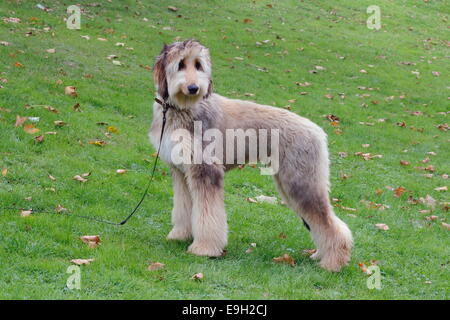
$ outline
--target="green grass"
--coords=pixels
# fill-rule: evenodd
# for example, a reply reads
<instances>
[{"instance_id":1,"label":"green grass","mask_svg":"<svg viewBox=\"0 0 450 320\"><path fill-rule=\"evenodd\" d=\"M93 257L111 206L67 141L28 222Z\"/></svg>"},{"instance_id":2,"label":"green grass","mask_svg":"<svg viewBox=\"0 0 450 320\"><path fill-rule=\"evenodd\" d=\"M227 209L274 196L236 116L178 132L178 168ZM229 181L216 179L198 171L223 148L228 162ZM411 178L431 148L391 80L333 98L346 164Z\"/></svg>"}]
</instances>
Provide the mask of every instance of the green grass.
<instances>
[{"instance_id":1,"label":"green grass","mask_svg":"<svg viewBox=\"0 0 450 320\"><path fill-rule=\"evenodd\" d=\"M73 215L88 215L118 221L125 217L138 200L151 168L153 150L147 138L154 92L150 67L164 42L194 37L210 48L213 60L215 91L228 97L249 99L244 93L252 93L257 102L283 107L290 105L293 112L309 118L324 128L329 135L332 177L331 197L339 199L342 206L357 209L353 212L336 207L337 214L348 223L354 234L355 246L350 265L338 274L328 273L302 254L302 250L314 247L308 233L293 212L281 205L246 203L245 197L277 194L270 178L249 167L229 173L226 178L226 205L230 229L227 256L218 260L186 254L188 243L167 242L164 238L169 231L172 193L168 168L161 164L149 195L140 211L126 226L116 227L53 214L37 213L29 217L21 217L18 211L0 211L0 298L9 299L236 299L449 299L450 232L441 225L450 221L445 207L449 193L434 191L436 187L449 186L442 175L449 173L449 133L435 127L448 121L449 89L448 5L445 1L273 1L273 8L266 7L269 1L96 1L102 6L89 6L90 1L82 1L81 30L68 30L63 20L71 1L3 1L0 7L0 41L9 41L11 46L0 46L0 77L8 80L0 90L0 169L9 169L5 176L0 175L0 205L52 209L61 203ZM81 268L82 290L68 290L66 270L73 258L95 258L95 262ZM383 278L381 290L368 290L365 275L357 263L378 260ZM381 7L382 29L378 31L366 28L366 8L373 3ZM31 135L14 126L16 115L41 117L36 126L41 132ZM434 211L427 214L418 211L430 209L425 205L407 203L408 195L416 199L428 195L439 201ZM101 235L102 245L91 250L77 238L89 234ZM272 263L272 258L288 252L298 264L294 267ZM120 131L108 138L99 122L106 122ZM431 165L436 169L431 179L414 167ZM148 263L157 261L167 265L163 270L147 272ZM92 171L87 184L72 180L72 176ZM369 209L362 200L388 205L385 210ZM368 152L384 156L366 161L354 152ZM76 86L78 94L76 98L64 94L64 86ZM333 127L326 118L327 113L340 117L339 127ZM58 135L45 135L44 143L36 143L33 137L49 131L56 131ZM124 66L115 66L105 57L115 53ZM88 143L94 139L104 139L108 144L102 148ZM399 199L387 187L407 189ZM19 17L22 23L5 23L2 17ZM189 278L200 271L206 277L200 283ZM375 228L375 223L386 223L391 230L383 231ZM48 13L34 7L39 2L53 10ZM59 114L49 112L41 105L50 105L59 110ZM66 121L66 126L54 128L54 120ZM253 241L257 246L251 254L244 253ZM82 112L73 111L72 105L80 103ZM177 13L166 10L169 5L180 8ZM310 73L315 66L322 66L326 70ZM299 87L296 82L312 83L310 87ZM425 216L438 215L438 220L428 221ZM117 175L115 170L128 169L125 175ZM421 116L411 115L408 111L423 111ZM400 166L400 159L410 162L410 166ZM338 152L348 152L348 157L340 157ZM396 126L397 122L406 122L406 127ZM56 53L46 53L49 48L56 48ZM358 86L376 89L362 91ZM114 46L121 41L126 47ZM420 71L418 79L412 71ZM430 163L421 163L428 156Z\"/></svg>"}]
</instances>

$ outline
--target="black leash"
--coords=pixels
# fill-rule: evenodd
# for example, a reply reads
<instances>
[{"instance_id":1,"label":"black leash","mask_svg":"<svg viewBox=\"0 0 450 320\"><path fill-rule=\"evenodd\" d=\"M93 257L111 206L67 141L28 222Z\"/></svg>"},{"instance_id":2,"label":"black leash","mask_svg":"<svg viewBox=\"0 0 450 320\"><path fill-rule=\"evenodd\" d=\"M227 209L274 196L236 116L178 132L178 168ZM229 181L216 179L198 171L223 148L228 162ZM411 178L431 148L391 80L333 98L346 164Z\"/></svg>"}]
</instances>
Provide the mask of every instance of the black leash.
<instances>
[{"instance_id":1,"label":"black leash","mask_svg":"<svg viewBox=\"0 0 450 320\"><path fill-rule=\"evenodd\" d=\"M133 215L137 212L144 200L148 193L148 191L153 180L157 165L159 157L162 141L163 136L166 123L166 114L168 110L171 105L166 102L163 102L157 98L154 100L163 107L163 115L161 131L158 149L150 177L150 178L143 194L140 200L129 215L125 219L119 223L114 222L93 217L80 215L74 215L64 212L59 212L59 214L64 214L68 216L73 217L91 220L96 222L118 226L126 224ZM31 213L53 213L55 212L40 210L34 210L30 209ZM0 208L0 209L7 210L27 210L25 209L15 208L9 207Z\"/></svg>"}]
</instances>

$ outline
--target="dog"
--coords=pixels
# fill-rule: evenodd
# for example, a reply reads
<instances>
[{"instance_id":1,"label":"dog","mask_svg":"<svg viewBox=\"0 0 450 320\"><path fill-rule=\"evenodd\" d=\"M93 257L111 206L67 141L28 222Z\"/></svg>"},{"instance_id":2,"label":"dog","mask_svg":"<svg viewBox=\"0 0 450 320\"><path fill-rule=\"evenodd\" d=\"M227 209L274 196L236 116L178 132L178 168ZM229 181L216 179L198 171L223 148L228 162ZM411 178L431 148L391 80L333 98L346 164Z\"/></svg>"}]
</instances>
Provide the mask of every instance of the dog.
<instances>
[{"instance_id":1,"label":"dog","mask_svg":"<svg viewBox=\"0 0 450 320\"><path fill-rule=\"evenodd\" d=\"M179 142L182 146L185 159L191 160L195 157L191 147L198 139L194 137L195 123L200 124L204 130L213 129L223 134L228 130L275 130L279 133L277 146L279 166L273 177L280 195L285 204L298 214L303 220L310 232L317 249L311 258L320 261L320 266L327 270L336 272L349 263L353 243L351 231L345 223L335 215L329 200L329 161L326 134L321 128L309 120L287 110L246 101L226 98L213 92L212 75L212 65L208 49L197 41L191 39L164 46L153 67L153 73L157 97L163 104L155 102L153 106L153 119L149 134L150 139L155 148L160 148L161 159L169 165L172 177L174 196L173 200L172 221L173 227L166 239L171 240L193 240L188 249L190 253L201 256L217 257L222 255L227 244L227 220L224 204L224 173L237 166L224 157L210 161L196 161L174 162L174 150ZM257 137L256 142L245 147L245 161L248 161L250 147L264 149L263 140L271 140ZM163 112L165 105L167 108L165 130L160 146ZM175 132L181 133L180 140L174 141L173 136ZM223 147L229 147L229 141ZM204 140L200 145L205 146Z\"/></svg>"}]
</instances>

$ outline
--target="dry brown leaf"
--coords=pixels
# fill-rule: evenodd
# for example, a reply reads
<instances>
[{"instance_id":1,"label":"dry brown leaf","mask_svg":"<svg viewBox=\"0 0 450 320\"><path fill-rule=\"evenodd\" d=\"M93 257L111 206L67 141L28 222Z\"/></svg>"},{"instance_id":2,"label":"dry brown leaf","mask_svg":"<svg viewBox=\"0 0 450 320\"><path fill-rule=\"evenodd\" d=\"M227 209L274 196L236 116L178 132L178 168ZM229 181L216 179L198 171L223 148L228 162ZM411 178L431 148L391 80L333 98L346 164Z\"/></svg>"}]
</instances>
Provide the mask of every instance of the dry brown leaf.
<instances>
[{"instance_id":1,"label":"dry brown leaf","mask_svg":"<svg viewBox=\"0 0 450 320\"><path fill-rule=\"evenodd\" d=\"M85 179L79 175L77 175L75 176L71 179L79 181L83 183L87 182L89 180Z\"/></svg>"},{"instance_id":2,"label":"dry brown leaf","mask_svg":"<svg viewBox=\"0 0 450 320\"><path fill-rule=\"evenodd\" d=\"M254 22L253 21L253 20L248 18L247 18L242 21L247 24Z\"/></svg>"},{"instance_id":3,"label":"dry brown leaf","mask_svg":"<svg viewBox=\"0 0 450 320\"><path fill-rule=\"evenodd\" d=\"M173 6L168 6L168 10L174 12L178 11L178 8Z\"/></svg>"},{"instance_id":4,"label":"dry brown leaf","mask_svg":"<svg viewBox=\"0 0 450 320\"><path fill-rule=\"evenodd\" d=\"M57 109L49 105L44 106L45 109L51 112L58 114L59 112Z\"/></svg>"},{"instance_id":5,"label":"dry brown leaf","mask_svg":"<svg viewBox=\"0 0 450 320\"><path fill-rule=\"evenodd\" d=\"M65 122L60 120L56 120L55 122L54 120L54 125L57 127L61 127L67 124Z\"/></svg>"},{"instance_id":6,"label":"dry brown leaf","mask_svg":"<svg viewBox=\"0 0 450 320\"><path fill-rule=\"evenodd\" d=\"M294 265L296 264L294 259L288 254L283 254L282 256L273 258L272 260L277 263L284 263L290 265L292 267L296 266Z\"/></svg>"},{"instance_id":7,"label":"dry brown leaf","mask_svg":"<svg viewBox=\"0 0 450 320\"><path fill-rule=\"evenodd\" d=\"M59 213L67 211L67 209L63 207L63 206L59 204L55 209L57 213Z\"/></svg>"},{"instance_id":8,"label":"dry brown leaf","mask_svg":"<svg viewBox=\"0 0 450 320\"><path fill-rule=\"evenodd\" d=\"M446 186L441 186L443 187L438 187L433 190L437 191L448 191L448 187Z\"/></svg>"},{"instance_id":9,"label":"dry brown leaf","mask_svg":"<svg viewBox=\"0 0 450 320\"><path fill-rule=\"evenodd\" d=\"M449 224L442 222L442 226L446 228L448 230L450 230L450 224Z\"/></svg>"},{"instance_id":10,"label":"dry brown leaf","mask_svg":"<svg viewBox=\"0 0 450 320\"><path fill-rule=\"evenodd\" d=\"M79 238L91 248L95 248L100 244L101 240L99 236L98 235L95 235L91 236L82 236Z\"/></svg>"},{"instance_id":11,"label":"dry brown leaf","mask_svg":"<svg viewBox=\"0 0 450 320\"><path fill-rule=\"evenodd\" d=\"M402 196L401 195L407 190L405 188L400 186L400 187L397 188L393 190L394 194L394 196L398 198Z\"/></svg>"},{"instance_id":12,"label":"dry brown leaf","mask_svg":"<svg viewBox=\"0 0 450 320\"><path fill-rule=\"evenodd\" d=\"M7 168L3 168L1 172L2 172L2 176L5 177L7 175L8 169Z\"/></svg>"},{"instance_id":13,"label":"dry brown leaf","mask_svg":"<svg viewBox=\"0 0 450 320\"><path fill-rule=\"evenodd\" d=\"M117 172L116 173L120 174L124 174L128 171L125 169L119 169L115 171Z\"/></svg>"},{"instance_id":14,"label":"dry brown leaf","mask_svg":"<svg viewBox=\"0 0 450 320\"><path fill-rule=\"evenodd\" d=\"M87 265L94 261L94 259L73 259L69 262L71 262L78 265Z\"/></svg>"},{"instance_id":15,"label":"dry brown leaf","mask_svg":"<svg viewBox=\"0 0 450 320\"><path fill-rule=\"evenodd\" d=\"M28 210L22 210L20 214L22 217L27 217L31 215L32 213L32 209Z\"/></svg>"},{"instance_id":16,"label":"dry brown leaf","mask_svg":"<svg viewBox=\"0 0 450 320\"><path fill-rule=\"evenodd\" d=\"M16 118L15 127L21 127L23 124L28 118L29 117L21 117L18 115L16 115Z\"/></svg>"},{"instance_id":17,"label":"dry brown leaf","mask_svg":"<svg viewBox=\"0 0 450 320\"><path fill-rule=\"evenodd\" d=\"M265 203L276 204L278 200L277 199L276 197L273 197L261 195L256 197L256 201L260 203Z\"/></svg>"},{"instance_id":18,"label":"dry brown leaf","mask_svg":"<svg viewBox=\"0 0 450 320\"><path fill-rule=\"evenodd\" d=\"M147 269L150 271L153 271L161 269L165 267L165 264L158 262L154 262L156 263L151 263L148 267Z\"/></svg>"},{"instance_id":19,"label":"dry brown leaf","mask_svg":"<svg viewBox=\"0 0 450 320\"><path fill-rule=\"evenodd\" d=\"M385 224L379 223L380 224L375 224L376 227L380 229L385 231L389 230L389 226Z\"/></svg>"},{"instance_id":20,"label":"dry brown leaf","mask_svg":"<svg viewBox=\"0 0 450 320\"><path fill-rule=\"evenodd\" d=\"M65 94L68 95L75 97L77 97L76 87L72 86L66 86L65 89Z\"/></svg>"},{"instance_id":21,"label":"dry brown leaf","mask_svg":"<svg viewBox=\"0 0 450 320\"><path fill-rule=\"evenodd\" d=\"M34 134L40 131L39 129L34 127L34 125L30 124L28 124L23 127L23 128L26 133L30 134Z\"/></svg>"},{"instance_id":22,"label":"dry brown leaf","mask_svg":"<svg viewBox=\"0 0 450 320\"><path fill-rule=\"evenodd\" d=\"M110 126L108 126L107 129L108 132L113 133L119 133L119 131L116 127Z\"/></svg>"},{"instance_id":23,"label":"dry brown leaf","mask_svg":"<svg viewBox=\"0 0 450 320\"><path fill-rule=\"evenodd\" d=\"M34 136L34 140L38 143L42 143L44 140L44 135L40 135L35 137Z\"/></svg>"},{"instance_id":24,"label":"dry brown leaf","mask_svg":"<svg viewBox=\"0 0 450 320\"><path fill-rule=\"evenodd\" d=\"M245 200L251 203L256 203L258 202L254 199L250 197L247 197Z\"/></svg>"},{"instance_id":25,"label":"dry brown leaf","mask_svg":"<svg viewBox=\"0 0 450 320\"><path fill-rule=\"evenodd\" d=\"M96 139L98 140L93 140L89 141L89 145L90 144L102 147L107 144L104 140Z\"/></svg>"},{"instance_id":26,"label":"dry brown leaf","mask_svg":"<svg viewBox=\"0 0 450 320\"><path fill-rule=\"evenodd\" d=\"M409 162L404 160L400 160L400 164L404 166L408 166L411 164Z\"/></svg>"},{"instance_id":27,"label":"dry brown leaf","mask_svg":"<svg viewBox=\"0 0 450 320\"><path fill-rule=\"evenodd\" d=\"M307 256L311 256L313 254L317 252L317 249L306 249L302 251L303 254Z\"/></svg>"},{"instance_id":28,"label":"dry brown leaf","mask_svg":"<svg viewBox=\"0 0 450 320\"><path fill-rule=\"evenodd\" d=\"M195 280L199 280L198 281L203 279L204 277L203 273L198 273L194 274L191 278L191 279Z\"/></svg>"}]
</instances>

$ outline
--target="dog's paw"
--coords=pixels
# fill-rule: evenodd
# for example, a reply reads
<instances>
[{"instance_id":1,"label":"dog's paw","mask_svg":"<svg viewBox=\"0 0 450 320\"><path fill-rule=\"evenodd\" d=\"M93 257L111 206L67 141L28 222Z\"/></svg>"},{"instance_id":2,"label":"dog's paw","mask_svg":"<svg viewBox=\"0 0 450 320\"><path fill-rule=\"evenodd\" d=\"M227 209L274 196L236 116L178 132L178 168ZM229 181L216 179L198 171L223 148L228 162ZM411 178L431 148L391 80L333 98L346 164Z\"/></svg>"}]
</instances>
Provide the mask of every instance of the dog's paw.
<instances>
[{"instance_id":1,"label":"dog's paw","mask_svg":"<svg viewBox=\"0 0 450 320\"><path fill-rule=\"evenodd\" d=\"M348 265L349 259L350 261L350 256L349 252L343 251L341 252L331 252L326 254L321 258L320 262L320 266L325 269L332 272L339 272L344 266Z\"/></svg>"},{"instance_id":2,"label":"dog's paw","mask_svg":"<svg viewBox=\"0 0 450 320\"><path fill-rule=\"evenodd\" d=\"M321 255L317 249L316 252L311 255L310 258L313 260L319 260L321 259Z\"/></svg>"},{"instance_id":3,"label":"dog's paw","mask_svg":"<svg viewBox=\"0 0 450 320\"><path fill-rule=\"evenodd\" d=\"M199 256L218 257L222 256L223 254L223 248L210 245L206 245L201 243L196 243L195 241L189 246L188 251L189 253L194 254Z\"/></svg>"},{"instance_id":4,"label":"dog's paw","mask_svg":"<svg viewBox=\"0 0 450 320\"><path fill-rule=\"evenodd\" d=\"M167 236L166 239L169 240L176 240L183 241L188 240L192 238L191 232L188 230L177 228L173 228Z\"/></svg>"}]
</instances>

